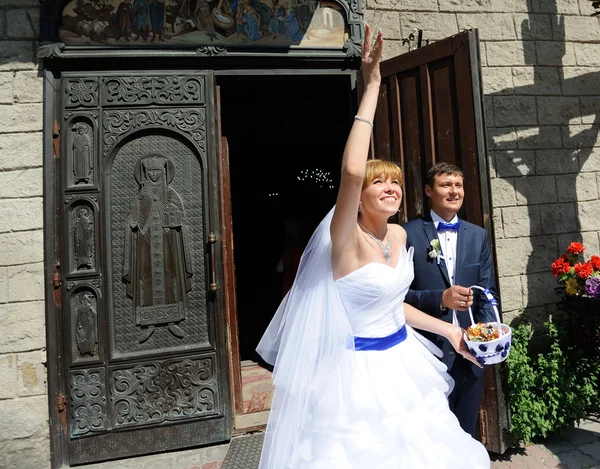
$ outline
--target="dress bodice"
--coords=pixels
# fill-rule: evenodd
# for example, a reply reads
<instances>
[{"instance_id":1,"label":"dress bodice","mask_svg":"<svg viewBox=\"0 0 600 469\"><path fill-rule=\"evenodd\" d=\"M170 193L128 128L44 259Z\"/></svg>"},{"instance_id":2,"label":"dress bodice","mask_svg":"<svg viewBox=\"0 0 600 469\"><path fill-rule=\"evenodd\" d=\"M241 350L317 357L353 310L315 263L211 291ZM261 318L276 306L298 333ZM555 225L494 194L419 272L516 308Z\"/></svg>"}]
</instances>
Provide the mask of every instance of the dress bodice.
<instances>
[{"instance_id":1,"label":"dress bodice","mask_svg":"<svg viewBox=\"0 0 600 469\"><path fill-rule=\"evenodd\" d=\"M382 337L392 334L400 329L405 323L405 317L403 307L404 299L414 276L413 265L413 247L407 249L403 246L400 251L396 266L392 267L378 262L371 262L335 281L355 336L366 337Z\"/></svg>"}]
</instances>

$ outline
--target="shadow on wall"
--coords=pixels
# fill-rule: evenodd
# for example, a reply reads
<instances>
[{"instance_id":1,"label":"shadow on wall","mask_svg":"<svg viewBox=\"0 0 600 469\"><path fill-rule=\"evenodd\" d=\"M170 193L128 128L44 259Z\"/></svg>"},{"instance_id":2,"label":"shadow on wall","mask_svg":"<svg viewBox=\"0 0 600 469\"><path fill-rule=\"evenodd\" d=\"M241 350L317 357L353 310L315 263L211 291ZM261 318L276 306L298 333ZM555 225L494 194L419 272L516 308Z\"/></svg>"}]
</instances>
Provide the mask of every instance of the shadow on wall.
<instances>
[{"instance_id":1,"label":"shadow on wall","mask_svg":"<svg viewBox=\"0 0 600 469\"><path fill-rule=\"evenodd\" d=\"M508 322L518 315L519 299L513 292L522 292L522 301L537 330L555 309L560 298L555 292L556 280L550 272L550 265L566 248L571 241L583 241L590 252L597 249L600 218L596 172L581 172L593 152L598 139L600 115L600 90L600 71L582 74L579 67L565 74L565 59L570 44L566 42L565 17L558 14L557 0L534 2L545 14L535 14L528 0L529 18L522 21L521 28L524 63L533 67L509 69L515 85L486 95L486 114L488 118L488 136L494 155L491 159L496 178L493 183L494 206L502 208L503 237L497 238L498 270L504 275L513 271L517 276L500 279ZM533 74L533 84L518 86L519 80L531 83ZM546 40L549 25L552 40ZM569 51L574 60L574 48Z\"/></svg>"}]
</instances>

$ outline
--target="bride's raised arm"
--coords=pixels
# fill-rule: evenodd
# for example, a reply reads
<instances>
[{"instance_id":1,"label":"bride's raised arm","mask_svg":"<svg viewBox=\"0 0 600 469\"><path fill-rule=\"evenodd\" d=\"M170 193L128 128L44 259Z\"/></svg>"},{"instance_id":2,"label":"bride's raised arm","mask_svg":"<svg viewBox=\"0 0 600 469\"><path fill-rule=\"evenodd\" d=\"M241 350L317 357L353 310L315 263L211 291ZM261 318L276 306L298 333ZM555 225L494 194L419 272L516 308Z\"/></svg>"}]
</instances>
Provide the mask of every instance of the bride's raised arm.
<instances>
[{"instance_id":1,"label":"bride's raised arm","mask_svg":"<svg viewBox=\"0 0 600 469\"><path fill-rule=\"evenodd\" d=\"M362 45L362 58L361 67L364 84L364 90L356 117L347 140L343 155L340 183L335 210L331 224L331 233L334 263L340 253L357 234L356 223L360 197L365 171L372 129L372 124L376 108L381 78L379 66L383 47L383 40L381 32L373 39L370 26L366 24L365 31L365 38Z\"/></svg>"}]
</instances>

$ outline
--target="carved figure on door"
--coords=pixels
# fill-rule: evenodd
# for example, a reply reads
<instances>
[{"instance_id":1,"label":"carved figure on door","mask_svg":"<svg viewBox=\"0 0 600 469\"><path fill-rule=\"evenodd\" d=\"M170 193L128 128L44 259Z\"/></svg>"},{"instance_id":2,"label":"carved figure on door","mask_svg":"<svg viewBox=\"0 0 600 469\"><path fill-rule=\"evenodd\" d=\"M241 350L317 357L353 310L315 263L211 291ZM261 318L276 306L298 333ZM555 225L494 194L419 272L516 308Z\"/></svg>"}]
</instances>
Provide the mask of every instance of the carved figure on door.
<instances>
[{"instance_id":1,"label":"carved figure on door","mask_svg":"<svg viewBox=\"0 0 600 469\"><path fill-rule=\"evenodd\" d=\"M126 220L123 262L123 281L127 286L127 296L131 298L137 325L141 327L139 342L144 342L151 336L158 325L167 325L170 332L177 337L183 338L184 332L179 323L185 319L185 308L189 306L188 294L192 287L191 279L193 272L190 255L188 229L185 223L185 211L181 196L170 186L175 175L175 167L171 160L161 154L150 154L140 158L136 164L134 177L140 187L131 205L131 210Z\"/></svg>"},{"instance_id":2,"label":"carved figure on door","mask_svg":"<svg viewBox=\"0 0 600 469\"><path fill-rule=\"evenodd\" d=\"M74 235L75 239L75 252L76 266L77 270L89 269L93 268L94 246L94 226L91 210L86 206L76 208L75 231Z\"/></svg>"},{"instance_id":3,"label":"carved figure on door","mask_svg":"<svg viewBox=\"0 0 600 469\"><path fill-rule=\"evenodd\" d=\"M92 144L89 132L89 127L82 123L78 123L73 127L72 146L72 155L73 165L74 183L77 184L82 183L87 184L91 182L93 166Z\"/></svg>"},{"instance_id":4,"label":"carved figure on door","mask_svg":"<svg viewBox=\"0 0 600 469\"><path fill-rule=\"evenodd\" d=\"M96 354L96 345L98 340L97 327L97 311L95 297L91 292L81 292L76 296L77 305L75 335L77 346L82 356L88 355L93 356Z\"/></svg>"}]
</instances>

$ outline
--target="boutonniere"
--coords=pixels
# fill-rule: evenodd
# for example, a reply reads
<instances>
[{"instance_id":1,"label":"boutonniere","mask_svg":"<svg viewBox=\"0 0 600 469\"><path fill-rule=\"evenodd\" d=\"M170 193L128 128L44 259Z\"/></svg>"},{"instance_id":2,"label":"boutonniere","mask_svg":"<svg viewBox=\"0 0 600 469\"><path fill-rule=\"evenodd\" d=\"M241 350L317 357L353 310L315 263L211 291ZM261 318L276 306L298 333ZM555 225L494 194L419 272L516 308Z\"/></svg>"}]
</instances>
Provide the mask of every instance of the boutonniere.
<instances>
[{"instance_id":1,"label":"boutonniere","mask_svg":"<svg viewBox=\"0 0 600 469\"><path fill-rule=\"evenodd\" d=\"M439 239L434 239L430 241L430 246L428 249L427 253L429 258L433 260L434 259L436 259L438 264L440 264L441 260L443 257L441 252L440 243Z\"/></svg>"}]
</instances>

